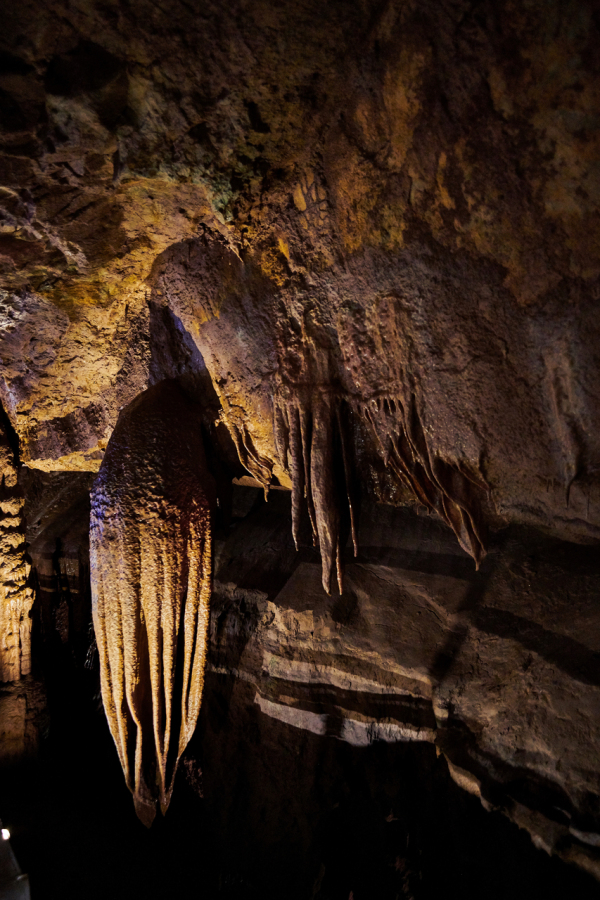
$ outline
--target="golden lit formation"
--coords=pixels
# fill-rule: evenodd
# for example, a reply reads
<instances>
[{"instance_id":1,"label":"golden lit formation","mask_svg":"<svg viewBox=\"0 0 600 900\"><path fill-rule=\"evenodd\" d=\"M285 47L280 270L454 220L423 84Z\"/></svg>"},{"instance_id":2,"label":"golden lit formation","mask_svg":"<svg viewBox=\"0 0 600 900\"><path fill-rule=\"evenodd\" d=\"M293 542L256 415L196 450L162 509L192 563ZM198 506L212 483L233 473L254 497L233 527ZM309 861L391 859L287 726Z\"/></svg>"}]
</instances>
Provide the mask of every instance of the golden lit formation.
<instances>
[{"instance_id":1,"label":"golden lit formation","mask_svg":"<svg viewBox=\"0 0 600 900\"><path fill-rule=\"evenodd\" d=\"M166 382L144 393L120 418L92 493L92 510L90 538L94 625L101 666L102 696L110 728L139 819L150 826L158 804L164 815L168 807L179 759L194 731L202 698L211 584L211 526L212 480L206 469L199 420L192 405L175 385Z\"/></svg>"}]
</instances>

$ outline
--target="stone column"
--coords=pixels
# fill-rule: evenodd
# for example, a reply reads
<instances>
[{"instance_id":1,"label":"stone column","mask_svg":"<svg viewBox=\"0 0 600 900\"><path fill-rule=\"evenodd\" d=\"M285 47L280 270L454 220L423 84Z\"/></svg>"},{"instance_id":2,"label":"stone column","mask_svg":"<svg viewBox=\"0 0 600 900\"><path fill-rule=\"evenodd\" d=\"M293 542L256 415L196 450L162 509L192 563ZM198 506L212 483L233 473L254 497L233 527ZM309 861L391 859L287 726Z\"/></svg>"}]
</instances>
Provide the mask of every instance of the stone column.
<instances>
[{"instance_id":1,"label":"stone column","mask_svg":"<svg viewBox=\"0 0 600 900\"><path fill-rule=\"evenodd\" d=\"M31 625L30 612L33 601L33 592L26 584L30 568L25 558L25 530L23 518L24 499L17 483L17 467L14 453L5 429L0 421L0 682L16 681L31 671Z\"/></svg>"}]
</instances>

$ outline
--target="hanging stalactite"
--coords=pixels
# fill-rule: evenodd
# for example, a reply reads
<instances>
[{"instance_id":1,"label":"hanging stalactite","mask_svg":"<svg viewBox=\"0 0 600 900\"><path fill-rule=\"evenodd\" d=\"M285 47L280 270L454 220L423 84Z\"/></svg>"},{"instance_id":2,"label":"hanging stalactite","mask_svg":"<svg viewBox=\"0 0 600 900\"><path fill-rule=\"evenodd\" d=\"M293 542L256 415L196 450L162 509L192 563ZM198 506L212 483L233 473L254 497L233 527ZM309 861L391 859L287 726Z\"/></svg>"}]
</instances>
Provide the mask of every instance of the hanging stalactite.
<instances>
[{"instance_id":1,"label":"hanging stalactite","mask_svg":"<svg viewBox=\"0 0 600 900\"><path fill-rule=\"evenodd\" d=\"M320 391L307 392L286 390L276 397L274 403L274 430L277 452L281 466L289 472L292 482L292 527L295 544L298 550L302 512L306 508L311 525L314 545L319 547L322 561L322 580L325 591L330 594L332 578L336 578L340 594L343 587L341 559L341 504L344 498L348 506L350 525L355 554L357 549L351 472L344 425L340 412L338 397L332 392Z\"/></svg>"},{"instance_id":2,"label":"hanging stalactite","mask_svg":"<svg viewBox=\"0 0 600 900\"><path fill-rule=\"evenodd\" d=\"M0 407L0 682L16 681L31 672L31 622L30 613L33 602L33 591L27 585L30 566L25 557L25 527L23 519L24 498L17 481L17 464L8 433L8 425L3 425Z\"/></svg>"},{"instance_id":3,"label":"hanging stalactite","mask_svg":"<svg viewBox=\"0 0 600 900\"><path fill-rule=\"evenodd\" d=\"M138 817L150 826L158 803L164 815L169 804L178 762L194 730L198 718L203 686L211 584L211 537L210 514L214 492L213 481L206 468L198 408L187 400L175 383L165 382L145 392L121 414L93 489L90 538L93 615L101 667L101 689L106 715Z\"/></svg>"},{"instance_id":4,"label":"hanging stalactite","mask_svg":"<svg viewBox=\"0 0 600 900\"><path fill-rule=\"evenodd\" d=\"M409 488L416 500L432 512L436 512L454 531L460 544L473 558L478 568L486 553L486 532L480 513L480 505L474 491L486 491L487 487L482 477L461 470L454 464L447 463L429 451L415 397L411 395L403 401L397 398L378 397L357 405L358 411L368 423L376 438L382 458L397 479Z\"/></svg>"}]
</instances>

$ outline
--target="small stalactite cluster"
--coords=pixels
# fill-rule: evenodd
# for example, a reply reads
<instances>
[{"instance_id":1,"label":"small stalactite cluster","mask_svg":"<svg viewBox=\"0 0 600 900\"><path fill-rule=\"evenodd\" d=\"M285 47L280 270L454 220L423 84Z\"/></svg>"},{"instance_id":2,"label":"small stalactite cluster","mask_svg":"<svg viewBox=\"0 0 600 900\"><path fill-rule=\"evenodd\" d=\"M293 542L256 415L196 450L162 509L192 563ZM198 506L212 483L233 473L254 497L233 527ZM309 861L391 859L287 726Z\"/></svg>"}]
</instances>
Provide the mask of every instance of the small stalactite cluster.
<instances>
[{"instance_id":1,"label":"small stalactite cluster","mask_svg":"<svg viewBox=\"0 0 600 900\"><path fill-rule=\"evenodd\" d=\"M269 460L261 456L256 449L245 423L241 422L234 422L230 419L223 417L233 440L241 463L247 470L263 487L266 498L268 494L269 486L272 478L273 466Z\"/></svg>"},{"instance_id":2,"label":"small stalactite cluster","mask_svg":"<svg viewBox=\"0 0 600 900\"><path fill-rule=\"evenodd\" d=\"M483 521L481 498L489 489L478 465L445 460L431 449L431 436L426 435L415 390L411 386L409 373L393 359L388 359L382 342L379 355L365 361L376 373L387 368L389 382L396 390L371 396L349 393L342 385L340 349L331 339L326 326L308 309L295 328L281 334L279 342L279 369L273 381L274 439L277 458L292 480L292 527L297 548L303 510L307 509L312 528L314 543L321 550L323 586L329 593L334 572L341 592L342 588L340 521L342 509L347 505L354 551L357 555L356 501L353 496L359 475L354 462L354 435L362 422L375 441L378 452L395 479L408 489L417 502L438 515L452 528L464 550L472 556L478 568L486 552L486 529ZM362 367L356 363L365 351L360 344L345 348L342 358L354 360L354 383L358 388L363 380ZM350 429L347 424L349 417L354 425Z\"/></svg>"},{"instance_id":3,"label":"small stalactite cluster","mask_svg":"<svg viewBox=\"0 0 600 900\"><path fill-rule=\"evenodd\" d=\"M30 566L25 557L25 528L23 518L24 497L17 483L17 465L7 432L0 423L0 681L5 682L15 681L31 672L31 622L30 613L33 602L33 591L27 585Z\"/></svg>"},{"instance_id":4,"label":"small stalactite cluster","mask_svg":"<svg viewBox=\"0 0 600 900\"><path fill-rule=\"evenodd\" d=\"M480 504L476 493L487 491L487 487L480 473L460 469L456 463L449 463L430 452L414 394L403 400L389 396L379 396L363 402L356 402L357 412L367 422L375 437L384 463L401 483L408 487L416 499L430 511L438 514L453 530L462 548L474 558L477 568L486 554L486 531L480 512Z\"/></svg>"},{"instance_id":5,"label":"small stalactite cluster","mask_svg":"<svg viewBox=\"0 0 600 900\"><path fill-rule=\"evenodd\" d=\"M153 821L157 804L166 813L179 760L196 726L203 688L211 586L211 510L214 500L214 484L206 468L199 412L174 383L164 382L145 392L121 414L91 493L92 505L90 539L93 619L101 667L102 696L109 725L139 818L148 826Z\"/></svg>"},{"instance_id":6,"label":"small stalactite cluster","mask_svg":"<svg viewBox=\"0 0 600 900\"><path fill-rule=\"evenodd\" d=\"M340 400L334 392L322 390L307 391L282 389L274 399L274 433L277 454L282 467L289 472L292 482L292 525L294 541L298 549L302 511L306 505L312 529L314 545L319 547L322 561L322 580L325 591L330 594L332 579L335 575L340 593L342 588L340 510L343 492L348 506L350 525L355 555L357 551L356 528L348 443Z\"/></svg>"}]
</instances>

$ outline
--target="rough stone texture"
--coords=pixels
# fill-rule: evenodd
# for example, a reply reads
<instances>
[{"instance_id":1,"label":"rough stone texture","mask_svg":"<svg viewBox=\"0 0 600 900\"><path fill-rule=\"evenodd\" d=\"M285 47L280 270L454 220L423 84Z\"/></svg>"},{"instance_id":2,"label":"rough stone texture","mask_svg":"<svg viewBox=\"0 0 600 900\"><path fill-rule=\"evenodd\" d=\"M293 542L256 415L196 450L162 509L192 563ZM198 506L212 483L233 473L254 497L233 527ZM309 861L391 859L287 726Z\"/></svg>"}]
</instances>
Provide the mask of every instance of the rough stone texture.
<instances>
[{"instance_id":1,"label":"rough stone texture","mask_svg":"<svg viewBox=\"0 0 600 900\"><path fill-rule=\"evenodd\" d=\"M120 417L91 494L90 557L93 620L99 655L103 704L139 819L150 826L159 802L163 815L168 808L179 759L195 728L202 695L211 585L211 538L210 515L214 487L204 459L200 417L176 385L166 381L141 395Z\"/></svg>"},{"instance_id":2,"label":"rough stone texture","mask_svg":"<svg viewBox=\"0 0 600 900\"><path fill-rule=\"evenodd\" d=\"M23 468L20 473L19 482L26 497L24 511L27 522L27 550L32 566L31 582L35 591L35 600L32 612L34 653L37 664L51 677L50 668L62 668L57 659L49 660L57 654L70 656L76 667L84 666L89 648L92 624L89 561L89 534L90 512L89 493L95 476L91 473L68 472L47 473Z\"/></svg>"},{"instance_id":3,"label":"rough stone texture","mask_svg":"<svg viewBox=\"0 0 600 900\"><path fill-rule=\"evenodd\" d=\"M274 432L280 409L298 409L305 424L304 469L314 480L308 494L325 557L324 581L332 576L340 510L332 505L331 448L312 446L311 422L330 430L340 396L354 410L353 439L364 449L361 476L388 494L408 492L444 518L477 561L485 553L485 527L498 517L536 524L574 540L598 539L598 286L600 267L597 164L599 131L597 20L593 3L561 4L357 4L221 4L131 4L20 4L7 10L2 82L6 109L2 174L4 183L5 329L2 343L5 405L22 441L24 461L41 468L97 468L120 409L152 381L148 299L167 306L186 328L204 357L242 460L259 481L289 480L296 465ZM381 459L393 474L391 483L381 474Z\"/></svg>"},{"instance_id":4,"label":"rough stone texture","mask_svg":"<svg viewBox=\"0 0 600 900\"><path fill-rule=\"evenodd\" d=\"M0 766L4 769L12 769L37 758L48 729L48 717L46 705L46 694L40 681L30 676L24 676L18 681L0 686Z\"/></svg>"},{"instance_id":5,"label":"rough stone texture","mask_svg":"<svg viewBox=\"0 0 600 900\"><path fill-rule=\"evenodd\" d=\"M322 588L320 562L307 512L301 517L297 552L291 532L292 505L289 492L271 491L266 505L260 488L234 487L230 527L217 529L206 686L199 732L184 757L186 778L195 792L208 785L207 822L227 843L239 829L256 829L256 851L269 855L267 840L279 840L279 816L291 823L312 822L331 788L321 771L322 759L339 759L331 741L349 748L359 773L373 755L378 767L409 765L403 748L409 743L420 760L426 748L437 748L444 771L462 788L525 829L538 846L598 876L597 836L600 831L598 746L598 626L595 603L598 568L597 550L547 538L530 529L512 528L496 536L479 572L437 519L384 505L363 505L358 517L359 556L355 557L351 542L341 549L346 579L343 597L327 597ZM80 507L86 504L86 484L79 473L31 473L47 487L28 490L38 500L27 507L33 524L31 551L36 570L42 571L45 550L62 534L53 565L62 571L76 555L85 571L85 533L79 530ZM75 627L83 599L72 593L68 635L59 632L60 616L45 615L54 624L56 651L79 657L83 633ZM78 700L69 694L83 674L71 666L53 686L55 697L67 694L65 714L69 720ZM52 587L55 612L66 600L55 573L52 583L40 580L44 605ZM299 795L279 767L289 765L305 772ZM442 783L422 788L433 792L431 816L437 816ZM404 808L403 792L397 798L388 784L390 806ZM254 762L240 759L240 747L253 746ZM78 584L73 573L68 579L69 591ZM233 865L224 850L225 872ZM60 668L53 656L49 670ZM175 798L182 793L181 775Z\"/></svg>"}]
</instances>

